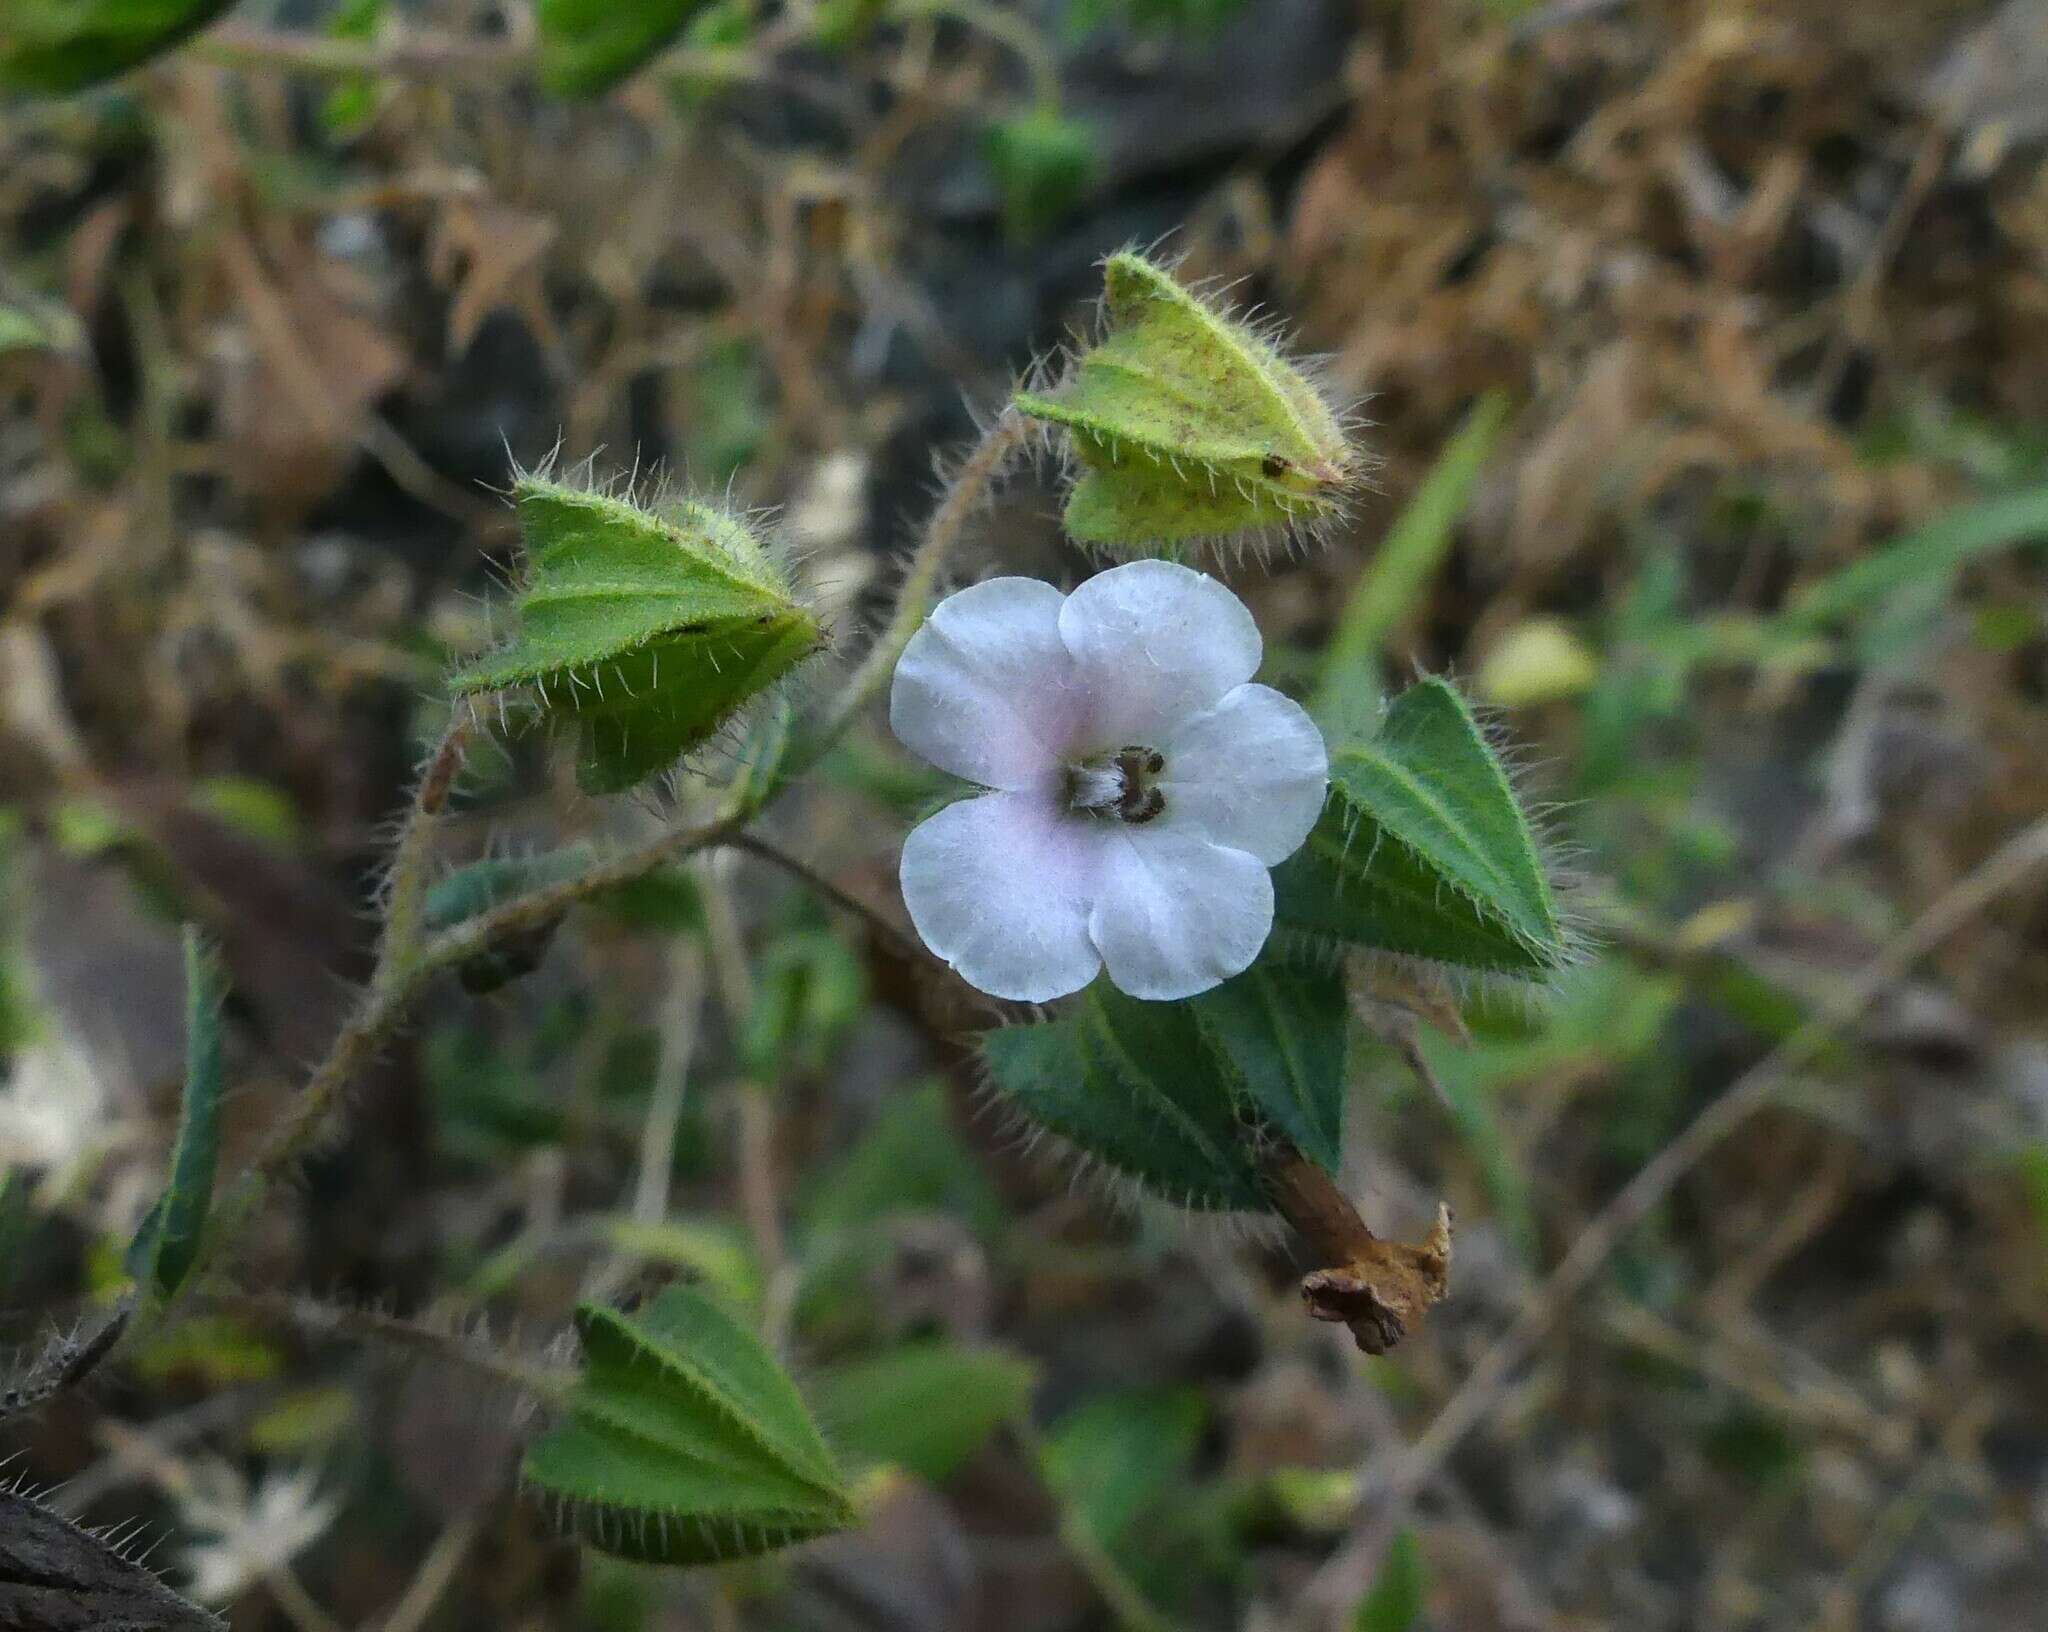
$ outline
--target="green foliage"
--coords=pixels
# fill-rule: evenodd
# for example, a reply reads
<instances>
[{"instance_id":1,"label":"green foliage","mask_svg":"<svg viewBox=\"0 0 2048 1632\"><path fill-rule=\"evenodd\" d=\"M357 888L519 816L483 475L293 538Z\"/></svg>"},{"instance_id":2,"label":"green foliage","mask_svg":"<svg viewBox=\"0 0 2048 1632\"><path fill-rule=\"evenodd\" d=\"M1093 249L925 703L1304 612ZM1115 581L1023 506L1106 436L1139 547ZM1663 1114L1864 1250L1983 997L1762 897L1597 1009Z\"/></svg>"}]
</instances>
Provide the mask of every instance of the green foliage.
<instances>
[{"instance_id":1,"label":"green foliage","mask_svg":"<svg viewBox=\"0 0 2048 1632\"><path fill-rule=\"evenodd\" d=\"M1487 393L1475 404L1378 548L1347 603L1323 659L1321 681L1309 707L1318 720L1330 726L1359 719L1368 700L1376 707L1379 694L1378 662L1388 636L1414 608L1449 549L1481 475L1507 421L1510 404L1505 392Z\"/></svg>"},{"instance_id":2,"label":"green foliage","mask_svg":"<svg viewBox=\"0 0 2048 1632\"><path fill-rule=\"evenodd\" d=\"M422 914L423 927L431 934L453 929L464 922L587 871L598 858L593 847L578 844L528 856L487 858L459 867L435 883L428 892ZM687 870L679 865L660 868L631 883L593 894L588 905L629 928L687 932L703 927L701 894Z\"/></svg>"},{"instance_id":3,"label":"green foliage","mask_svg":"<svg viewBox=\"0 0 2048 1632\"><path fill-rule=\"evenodd\" d=\"M1959 571L1978 558L2022 544L2048 542L2048 484L1948 510L1923 526L1813 583L1791 599L1784 616L1793 625L1824 625L1863 619L1866 656L1881 656L1885 647L1908 643L1932 620L1951 597Z\"/></svg>"},{"instance_id":4,"label":"green foliage","mask_svg":"<svg viewBox=\"0 0 2048 1632\"><path fill-rule=\"evenodd\" d=\"M945 1479L1005 1424L1023 1419L1037 1381L1037 1368L1028 1359L1000 1349L968 1349L944 1341L926 1341L843 1365L825 1374L814 1391L815 1406L842 1453L858 1463L898 1465L934 1483Z\"/></svg>"},{"instance_id":5,"label":"green foliage","mask_svg":"<svg viewBox=\"0 0 2048 1632\"><path fill-rule=\"evenodd\" d=\"M1230 1062L1210 1046L1192 1005L1135 1001L1098 979L1066 1017L1046 1023L996 1030L983 1039L983 1057L994 1083L1029 1119L1065 1139L1082 1151L1170 1200L1194 1209L1255 1210L1264 1206L1262 1186L1241 1119L1244 1086Z\"/></svg>"},{"instance_id":6,"label":"green foliage","mask_svg":"<svg viewBox=\"0 0 2048 1632\"><path fill-rule=\"evenodd\" d=\"M163 1299L176 1295L196 1260L211 1203L219 1155L224 1074L222 1051L224 981L217 960L194 927L188 926L184 934L186 1065L181 1115L166 1188L144 1219L127 1252L126 1267L137 1282Z\"/></svg>"},{"instance_id":7,"label":"green foliage","mask_svg":"<svg viewBox=\"0 0 2048 1632\"><path fill-rule=\"evenodd\" d=\"M1370 1591L1359 1604L1353 1624L1355 1632L1411 1632L1421 1623L1425 1609L1428 1574L1413 1531L1405 1527L1393 1536Z\"/></svg>"},{"instance_id":8,"label":"green foliage","mask_svg":"<svg viewBox=\"0 0 2048 1632\"><path fill-rule=\"evenodd\" d=\"M15 351L50 349L51 338L44 326L29 312L15 306L0 306L0 355Z\"/></svg>"},{"instance_id":9,"label":"green foliage","mask_svg":"<svg viewBox=\"0 0 2048 1632\"><path fill-rule=\"evenodd\" d=\"M1546 980L1567 962L1570 948L1527 820L1496 755L1455 688L1434 677L1407 689L1389 707L1376 737L1333 753L1329 802L1304 848L1275 872L1276 924L1316 939L1369 947L1525 979Z\"/></svg>"},{"instance_id":10,"label":"green foliage","mask_svg":"<svg viewBox=\"0 0 2048 1632\"><path fill-rule=\"evenodd\" d=\"M328 90L320 106L321 123L332 136L345 141L359 134L373 121L384 94L384 88L372 74L356 74L347 76ZM332 38L366 43L374 39L388 10L388 0L341 0L327 24L327 34Z\"/></svg>"},{"instance_id":11,"label":"green foliage","mask_svg":"<svg viewBox=\"0 0 2048 1632\"><path fill-rule=\"evenodd\" d=\"M1030 416L1066 427L1085 472L1072 490L1065 511L1066 529L1081 542L1138 552L1153 546L1312 523L1334 515L1355 475L1357 457L1336 417L1311 384L1250 326L1213 308L1143 256L1127 252L1111 256L1105 271L1106 331L1049 393L1019 392L1015 406Z\"/></svg>"},{"instance_id":12,"label":"green foliage","mask_svg":"<svg viewBox=\"0 0 2048 1632\"><path fill-rule=\"evenodd\" d=\"M1140 36L1162 35L1201 39L1212 36L1244 8L1248 0L1069 0L1065 8L1065 33L1077 39L1114 24Z\"/></svg>"},{"instance_id":13,"label":"green foliage","mask_svg":"<svg viewBox=\"0 0 2048 1632\"><path fill-rule=\"evenodd\" d=\"M775 427L768 367L757 342L736 335L713 342L697 357L686 378L684 413L686 466L700 482L721 487L739 470L754 459Z\"/></svg>"},{"instance_id":14,"label":"green foliage","mask_svg":"<svg viewBox=\"0 0 2048 1632\"><path fill-rule=\"evenodd\" d=\"M1005 230L1012 242L1032 243L1063 223L1077 206L1091 181L1097 165L1095 142L1089 127L1050 108L1036 107L991 125L985 137L985 151L1000 192Z\"/></svg>"},{"instance_id":15,"label":"green foliage","mask_svg":"<svg viewBox=\"0 0 2048 1632\"><path fill-rule=\"evenodd\" d=\"M793 1384L758 1341L704 1296L675 1287L635 1318L598 1305L583 1305L576 1316L586 1367L565 1404L561 1421L528 1449L524 1478L566 1507L579 1534L599 1550L650 1563L692 1564L752 1556L845 1527L855 1515L840 1474Z\"/></svg>"},{"instance_id":16,"label":"green foliage","mask_svg":"<svg viewBox=\"0 0 2048 1632\"><path fill-rule=\"evenodd\" d=\"M588 793L620 792L661 771L710 737L751 698L769 687L821 644L815 616L795 601L786 577L744 522L690 498L671 501L658 513L621 500L529 476L515 486L528 562L517 637L456 673L453 684L463 694L529 686L550 716L574 721L581 731L578 781Z\"/></svg>"},{"instance_id":17,"label":"green foliage","mask_svg":"<svg viewBox=\"0 0 2048 1632\"><path fill-rule=\"evenodd\" d=\"M224 12L233 0L7 0L4 15L0 15L0 87L57 95L68 94L117 75L165 51Z\"/></svg>"},{"instance_id":18,"label":"green foliage","mask_svg":"<svg viewBox=\"0 0 2048 1632\"><path fill-rule=\"evenodd\" d=\"M942 1083L928 1081L890 1095L857 1141L800 1197L799 1216L809 1237L843 1236L895 1213L942 1212L960 1218L985 1238L994 1234L1003 1210L982 1168L951 1126Z\"/></svg>"},{"instance_id":19,"label":"green foliage","mask_svg":"<svg viewBox=\"0 0 2048 1632\"><path fill-rule=\"evenodd\" d=\"M1046 1432L1040 1455L1041 1471L1055 1494L1100 1542L1114 1549L1151 1511L1172 1495L1193 1459L1208 1411L1198 1389L1135 1390L1099 1396L1064 1416Z\"/></svg>"},{"instance_id":20,"label":"green foliage","mask_svg":"<svg viewBox=\"0 0 2048 1632\"><path fill-rule=\"evenodd\" d=\"M1114 1561L1147 1597L1170 1601L1184 1594L1198 1569L1212 1560L1218 1549L1215 1522L1221 1515L1194 1486L1190 1474L1209 1413L1201 1391L1191 1388L1133 1390L1096 1396L1054 1422L1038 1448L1041 1475L1062 1506L1062 1529L1074 1540Z\"/></svg>"},{"instance_id":21,"label":"green foliage","mask_svg":"<svg viewBox=\"0 0 2048 1632\"><path fill-rule=\"evenodd\" d=\"M1333 966L1298 971L1269 958L1192 1002L1192 1007L1211 1057L1227 1063L1234 1088L1262 1119L1285 1134L1304 1153L1332 1174L1341 1166L1347 1067L1347 1001L1341 972Z\"/></svg>"},{"instance_id":22,"label":"green foliage","mask_svg":"<svg viewBox=\"0 0 2048 1632\"><path fill-rule=\"evenodd\" d=\"M823 1068L835 1043L860 1016L866 1001L866 966L832 932L817 927L782 932L771 939L757 959L754 1002L739 1029L739 1054L745 1070L758 1082L776 1082L792 1069L815 1073Z\"/></svg>"},{"instance_id":23,"label":"green foliage","mask_svg":"<svg viewBox=\"0 0 2048 1632\"><path fill-rule=\"evenodd\" d=\"M603 93L642 68L677 37L706 0L537 0L535 18L539 36L542 84L552 93L569 97L593 96Z\"/></svg>"}]
</instances>

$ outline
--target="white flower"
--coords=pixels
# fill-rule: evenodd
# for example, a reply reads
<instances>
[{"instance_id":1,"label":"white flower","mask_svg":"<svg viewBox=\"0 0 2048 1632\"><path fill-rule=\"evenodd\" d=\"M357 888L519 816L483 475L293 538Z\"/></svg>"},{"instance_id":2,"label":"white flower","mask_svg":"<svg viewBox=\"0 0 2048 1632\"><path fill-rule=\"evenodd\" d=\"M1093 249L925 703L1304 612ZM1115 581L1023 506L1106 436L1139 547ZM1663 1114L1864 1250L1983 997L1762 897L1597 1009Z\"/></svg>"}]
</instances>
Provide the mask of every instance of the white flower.
<instances>
[{"instance_id":1,"label":"white flower","mask_svg":"<svg viewBox=\"0 0 2048 1632\"><path fill-rule=\"evenodd\" d=\"M1329 770L1323 739L1302 708L1273 689L1252 683L1262 641L1249 611L1215 579L1174 563L1143 559L1105 571L1066 596L1044 582L1016 577L992 579L947 598L908 644L894 676L890 722L901 741L931 764L993 790L948 806L913 830L902 849L901 882L908 911L923 941L978 989L1003 998L1042 1002L1085 987L1103 966L1120 989L1143 1000L1191 997L1248 968L1268 937L1274 911L1269 869L1300 847L1322 808Z\"/></svg>"},{"instance_id":2,"label":"white flower","mask_svg":"<svg viewBox=\"0 0 2048 1632\"><path fill-rule=\"evenodd\" d=\"M251 1586L285 1566L326 1531L340 1511L339 1500L318 1493L318 1474L311 1468L265 1474L252 1493L236 1471L218 1464L200 1467L191 1487L179 1493L180 1516L194 1531L209 1532L216 1538L185 1549L191 1596L203 1603L230 1604Z\"/></svg>"}]
</instances>

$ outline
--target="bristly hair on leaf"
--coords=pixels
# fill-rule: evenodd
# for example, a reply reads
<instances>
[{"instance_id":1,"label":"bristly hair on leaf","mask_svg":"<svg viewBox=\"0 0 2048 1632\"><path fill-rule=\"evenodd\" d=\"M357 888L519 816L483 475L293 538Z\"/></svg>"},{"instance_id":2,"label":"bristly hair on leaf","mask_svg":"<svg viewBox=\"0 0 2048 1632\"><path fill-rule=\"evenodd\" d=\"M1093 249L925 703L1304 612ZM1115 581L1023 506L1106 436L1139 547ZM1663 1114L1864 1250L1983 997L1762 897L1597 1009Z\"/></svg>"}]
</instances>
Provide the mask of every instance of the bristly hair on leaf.
<instances>
[{"instance_id":1,"label":"bristly hair on leaf","mask_svg":"<svg viewBox=\"0 0 2048 1632\"><path fill-rule=\"evenodd\" d=\"M787 573L750 520L695 497L654 495L646 502L525 472L514 483L527 567L517 597L518 631L510 640L458 670L452 680L459 695L518 690L537 698L543 718L573 723L579 732L578 781L592 794L625 791L659 774L717 734L747 701L773 686L824 643L817 616L798 600Z\"/></svg>"},{"instance_id":2,"label":"bristly hair on leaf","mask_svg":"<svg viewBox=\"0 0 2048 1632\"><path fill-rule=\"evenodd\" d=\"M1275 333L1225 309L1216 298L1180 283L1168 268L1144 254L1126 249L1105 261L1102 333L1081 348L1052 385L1029 385L1013 398L1019 411L1063 430L1080 471L1065 506L1065 527L1078 542L1117 554L1178 553L1202 545L1306 537L1340 518L1370 466L1343 413L1304 366L1284 356Z\"/></svg>"}]
</instances>

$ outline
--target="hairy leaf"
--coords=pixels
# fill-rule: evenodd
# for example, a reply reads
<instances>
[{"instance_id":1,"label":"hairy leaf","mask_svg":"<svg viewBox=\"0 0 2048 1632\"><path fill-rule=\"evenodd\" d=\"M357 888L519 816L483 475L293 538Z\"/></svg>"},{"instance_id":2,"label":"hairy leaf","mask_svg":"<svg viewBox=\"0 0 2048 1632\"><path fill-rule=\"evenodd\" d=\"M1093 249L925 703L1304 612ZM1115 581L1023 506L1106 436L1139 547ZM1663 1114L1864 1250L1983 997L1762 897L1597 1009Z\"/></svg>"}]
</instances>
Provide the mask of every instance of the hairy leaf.
<instances>
[{"instance_id":1,"label":"hairy leaf","mask_svg":"<svg viewBox=\"0 0 2048 1632\"><path fill-rule=\"evenodd\" d=\"M1307 380L1251 328L1192 294L1155 263L1128 251L1111 257L1105 268L1106 331L1051 392L1017 394L1020 411L1067 428L1075 454L1087 468L1066 505L1066 528L1079 541L1134 549L1316 520L1332 514L1354 477L1357 457L1336 417Z\"/></svg>"},{"instance_id":2,"label":"hairy leaf","mask_svg":"<svg viewBox=\"0 0 2048 1632\"><path fill-rule=\"evenodd\" d=\"M1230 1065L1232 1081L1257 1112L1325 1170L1335 1173L1341 1164L1347 1065L1348 1006L1341 972L1332 966L1299 971L1267 958L1231 980L1194 1000L1192 1008L1208 1047Z\"/></svg>"},{"instance_id":3,"label":"hairy leaf","mask_svg":"<svg viewBox=\"0 0 2048 1632\"><path fill-rule=\"evenodd\" d=\"M0 10L0 86L62 96L115 76L167 50L226 10L233 0L8 0Z\"/></svg>"},{"instance_id":4,"label":"hairy leaf","mask_svg":"<svg viewBox=\"0 0 2048 1632\"><path fill-rule=\"evenodd\" d=\"M839 1473L794 1386L756 1339L700 1293L677 1287L634 1318L602 1306L584 1305L576 1318L587 1364L558 1425L529 1447L524 1470L528 1481L564 1503L580 1536L600 1550L652 1563L691 1564L754 1555L845 1527L854 1516Z\"/></svg>"},{"instance_id":5,"label":"hairy leaf","mask_svg":"<svg viewBox=\"0 0 2048 1632\"><path fill-rule=\"evenodd\" d=\"M1098 979L1071 1015L1051 1022L997 1030L984 1038L984 1056L995 1084L1031 1119L1095 1158L1176 1203L1199 1209L1256 1209L1264 1206L1261 1184L1238 1112L1244 1087L1227 1059L1209 1046L1193 1009L1187 1004L1137 1002Z\"/></svg>"},{"instance_id":6,"label":"hairy leaf","mask_svg":"<svg viewBox=\"0 0 2048 1632\"><path fill-rule=\"evenodd\" d=\"M0 1490L0 1627L9 1632L222 1632L225 1623L171 1591L147 1567L125 1558L112 1546L17 1492Z\"/></svg>"},{"instance_id":7,"label":"hairy leaf","mask_svg":"<svg viewBox=\"0 0 2048 1632\"><path fill-rule=\"evenodd\" d=\"M1434 677L1409 688L1389 706L1377 737L1333 753L1330 795L1322 817L1301 851L1275 871L1276 925L1312 936L1422 957L1461 967L1533 979L1547 978L1566 962L1569 946L1529 825L1503 768L1457 691Z\"/></svg>"},{"instance_id":8,"label":"hairy leaf","mask_svg":"<svg viewBox=\"0 0 2048 1632\"><path fill-rule=\"evenodd\" d=\"M131 1276L166 1299L179 1291L197 1256L211 1202L219 1155L223 1088L222 1015L225 988L218 962L194 926L187 926L184 934L186 1066L180 1121L166 1188L149 1211L128 1250L126 1265Z\"/></svg>"},{"instance_id":9,"label":"hairy leaf","mask_svg":"<svg viewBox=\"0 0 2048 1632\"><path fill-rule=\"evenodd\" d=\"M659 513L603 495L528 476L515 487L528 563L516 638L457 672L453 684L463 694L528 686L548 713L580 728L579 783L589 793L620 792L663 770L713 735L748 699L765 690L821 644L817 619L794 599L787 579L748 528L736 518L692 499L671 500Z\"/></svg>"},{"instance_id":10,"label":"hairy leaf","mask_svg":"<svg viewBox=\"0 0 2048 1632\"><path fill-rule=\"evenodd\" d=\"M901 1466L931 1481L941 1481L972 1456L999 1428L1024 1416L1037 1381L1037 1367L1026 1358L1000 1349L968 1349L944 1341L927 1341L844 1365L824 1375L815 1393L818 1411L844 1453L860 1461Z\"/></svg>"}]
</instances>

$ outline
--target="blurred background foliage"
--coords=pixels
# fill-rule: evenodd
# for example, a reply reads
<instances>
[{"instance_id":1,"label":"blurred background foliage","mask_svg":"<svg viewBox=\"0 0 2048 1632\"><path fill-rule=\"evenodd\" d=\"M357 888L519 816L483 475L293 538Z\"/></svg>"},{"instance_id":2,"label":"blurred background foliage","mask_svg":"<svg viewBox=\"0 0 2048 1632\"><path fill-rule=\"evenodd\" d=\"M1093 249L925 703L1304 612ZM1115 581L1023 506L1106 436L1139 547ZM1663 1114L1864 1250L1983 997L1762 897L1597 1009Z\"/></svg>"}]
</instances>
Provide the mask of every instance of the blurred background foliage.
<instances>
[{"instance_id":1,"label":"blurred background foliage","mask_svg":"<svg viewBox=\"0 0 2048 1632\"><path fill-rule=\"evenodd\" d=\"M484 640L512 548L509 473L556 450L777 505L807 585L842 632L871 614L940 450L1033 359L1083 323L1103 253L1155 241L1290 320L1369 415L1383 471L1327 552L1225 569L1267 630L1269 674L1335 721L1370 719L1382 680L1451 671L1487 702L1571 871L1588 951L1547 1002L1425 992L1383 970L1388 1003L1431 1013L1412 1048L1361 1049L1347 1175L1373 1221L1407 1233L1442 1192L1462 1221L1452 1296L1419 1340L1374 1363L1301 1317L1286 1247L1119 1205L987 1111L964 1033L987 1016L935 1012L898 948L746 857L674 874L583 920L499 998L444 994L363 1087L346 1137L261 1218L248 1277L546 1343L582 1297L632 1306L685 1279L772 1339L859 1487L863 1524L787 1557L683 1576L584 1557L512 1490L515 1425L487 1390L225 1315L191 1319L0 1442L69 1512L161 1525L171 1572L253 1627L1294 1628L2033 1626L2048 1578L2048 893L2021 873L1896 972L1885 956L2048 802L2048 6L1949 0L1843 8L1806 0L819 0L421 0L121 0L88 8L15 0L0 31L0 622L0 1335L28 1344L110 1295L177 1133L183 919L216 939L226 980L224 1152L239 1161L326 1040L363 962L379 830L440 719L436 676ZM779 834L853 897L894 910L894 842L934 789L876 733L835 755ZM457 847L502 858L646 827L644 807L597 810L537 741L518 738L464 784ZM963 569L1077 576L1048 480L1014 487L971 539ZM1577 1297L1551 1274L1633 1173L1672 1166ZM1710 1149L1681 1142L1696 1115L1761 1082ZM1481 1359L1533 1307L1539 1335L1503 1375Z\"/></svg>"}]
</instances>

